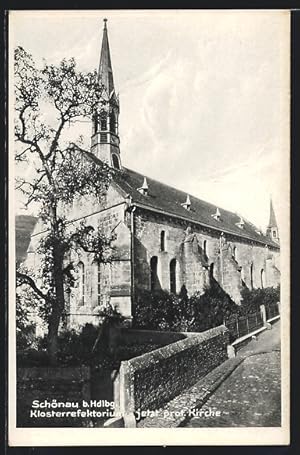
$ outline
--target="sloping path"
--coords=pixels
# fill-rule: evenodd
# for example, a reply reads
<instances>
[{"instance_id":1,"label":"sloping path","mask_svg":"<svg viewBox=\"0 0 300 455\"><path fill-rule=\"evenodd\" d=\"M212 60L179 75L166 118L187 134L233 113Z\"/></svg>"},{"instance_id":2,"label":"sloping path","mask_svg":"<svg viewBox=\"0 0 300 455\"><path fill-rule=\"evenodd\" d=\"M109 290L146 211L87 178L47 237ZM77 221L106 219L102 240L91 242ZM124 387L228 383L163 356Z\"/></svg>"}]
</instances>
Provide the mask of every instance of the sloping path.
<instances>
[{"instance_id":1,"label":"sloping path","mask_svg":"<svg viewBox=\"0 0 300 455\"><path fill-rule=\"evenodd\" d=\"M280 320L273 325L272 330L267 330L259 335L258 340L253 340L241 349L236 357L228 360L215 369L206 376L167 404L161 411L159 416L144 419L137 424L138 427L217 427L248 426L280 426Z\"/></svg>"},{"instance_id":2,"label":"sloping path","mask_svg":"<svg viewBox=\"0 0 300 455\"><path fill-rule=\"evenodd\" d=\"M249 355L249 354L258 352L267 351L280 350L280 320L279 320L273 324L271 330L266 330L260 334L256 340L252 340L246 345L238 351L237 356L245 355Z\"/></svg>"},{"instance_id":3,"label":"sloping path","mask_svg":"<svg viewBox=\"0 0 300 455\"><path fill-rule=\"evenodd\" d=\"M281 425L281 386L280 363L280 323L276 322L272 329L262 333L257 341L252 341L238 352L237 358L246 358L221 385L202 407L202 411L207 411L206 414L192 418L185 426L190 427L226 427L261 426L268 427ZM211 416L212 410L220 414Z\"/></svg>"}]
</instances>

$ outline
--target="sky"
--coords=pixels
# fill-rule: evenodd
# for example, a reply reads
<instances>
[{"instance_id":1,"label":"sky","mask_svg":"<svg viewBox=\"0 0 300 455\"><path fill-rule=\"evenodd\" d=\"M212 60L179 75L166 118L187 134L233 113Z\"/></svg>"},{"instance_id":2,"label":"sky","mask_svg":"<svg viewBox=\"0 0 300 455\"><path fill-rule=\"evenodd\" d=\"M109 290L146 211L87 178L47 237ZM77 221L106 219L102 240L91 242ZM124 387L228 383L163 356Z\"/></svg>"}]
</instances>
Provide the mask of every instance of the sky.
<instances>
[{"instance_id":1,"label":"sky","mask_svg":"<svg viewBox=\"0 0 300 455\"><path fill-rule=\"evenodd\" d=\"M289 13L277 11L140 11L129 10L117 11L73 11L20 11L10 12L10 48L20 45L31 53L39 66L45 59L49 63L58 63L61 59L75 57L79 70L88 71L98 68L104 18L108 18L108 31L116 91L120 97L120 147L122 164L144 174L185 191L190 194L242 215L264 230L268 222L270 198L272 196L279 227L286 221L282 215L289 203L288 193L289 151ZM80 132L84 134L88 148L90 142L91 124L80 124ZM17 212L30 214L30 208L26 213L17 203Z\"/></svg>"}]
</instances>

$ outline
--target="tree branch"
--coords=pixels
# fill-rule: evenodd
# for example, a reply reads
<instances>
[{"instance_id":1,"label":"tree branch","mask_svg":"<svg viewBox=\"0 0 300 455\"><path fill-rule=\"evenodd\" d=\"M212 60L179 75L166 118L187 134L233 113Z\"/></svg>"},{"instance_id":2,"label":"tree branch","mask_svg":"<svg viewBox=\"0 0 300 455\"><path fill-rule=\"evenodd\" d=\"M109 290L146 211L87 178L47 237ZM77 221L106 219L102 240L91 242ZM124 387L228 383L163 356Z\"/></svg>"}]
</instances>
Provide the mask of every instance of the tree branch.
<instances>
[{"instance_id":1,"label":"tree branch","mask_svg":"<svg viewBox=\"0 0 300 455\"><path fill-rule=\"evenodd\" d=\"M22 282L18 285L28 284L34 291L38 296L44 300L46 300L48 299L48 295L43 293L37 286L32 278L25 274L18 271L16 273L17 279L18 279Z\"/></svg>"},{"instance_id":2,"label":"tree branch","mask_svg":"<svg viewBox=\"0 0 300 455\"><path fill-rule=\"evenodd\" d=\"M62 273L68 276L68 277L73 279L73 277L71 273L72 270L74 270L74 267L72 263L68 264L62 271Z\"/></svg>"},{"instance_id":3,"label":"tree branch","mask_svg":"<svg viewBox=\"0 0 300 455\"><path fill-rule=\"evenodd\" d=\"M48 154L46 154L45 159L48 160L52 155L55 151L62 131L66 122L66 121L62 116L62 118L56 132L53 140L50 146Z\"/></svg>"}]
</instances>

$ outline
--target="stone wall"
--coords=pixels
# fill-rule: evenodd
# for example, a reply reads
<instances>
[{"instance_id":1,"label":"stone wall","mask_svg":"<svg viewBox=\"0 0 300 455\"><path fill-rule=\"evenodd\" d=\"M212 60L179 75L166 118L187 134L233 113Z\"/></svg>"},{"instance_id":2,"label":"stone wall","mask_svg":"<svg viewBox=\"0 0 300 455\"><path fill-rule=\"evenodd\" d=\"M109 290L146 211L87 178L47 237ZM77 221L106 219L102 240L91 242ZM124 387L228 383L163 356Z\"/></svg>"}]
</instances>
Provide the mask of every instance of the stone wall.
<instances>
[{"instance_id":1,"label":"stone wall","mask_svg":"<svg viewBox=\"0 0 300 455\"><path fill-rule=\"evenodd\" d=\"M37 399L41 404L42 402L56 400L56 402L72 402L81 404L82 400L89 401L91 397L90 388L90 367L33 367L29 368L17 368L17 427L64 427L89 426L89 419L76 418L72 417L62 417L50 418L35 416L35 413L31 414L32 402ZM60 411L77 410L69 408L53 408L56 411ZM42 407L38 409L43 412L51 411L52 408ZM33 411L39 410L34 407Z\"/></svg>"},{"instance_id":2,"label":"stone wall","mask_svg":"<svg viewBox=\"0 0 300 455\"><path fill-rule=\"evenodd\" d=\"M125 207L123 197L111 186L105 198L100 202L89 197L81 198L65 211L69 218L75 224L85 220L87 224L95 228L99 225L108 234L112 232L116 234L116 240L112 243L113 254L111 263L98 265L94 260L94 255L83 251L73 252L70 259L76 264L82 263L84 267L84 300L80 290L80 270L74 271L77 278L75 285L70 294L66 296L67 323L70 328L76 328L87 323L97 324L99 319L97 315L100 306L110 303L125 316L131 318L131 236L130 229L125 221L124 211ZM26 265L36 270L39 270L40 256L36 253L40 240L45 232L45 228L39 223L36 228L30 242Z\"/></svg>"},{"instance_id":3,"label":"stone wall","mask_svg":"<svg viewBox=\"0 0 300 455\"><path fill-rule=\"evenodd\" d=\"M135 412L137 410L153 410L157 409L180 393L227 359L227 346L229 342L229 332L224 326L220 326L176 342L140 356L121 363L120 374L120 406L123 413Z\"/></svg>"},{"instance_id":4,"label":"stone wall","mask_svg":"<svg viewBox=\"0 0 300 455\"><path fill-rule=\"evenodd\" d=\"M79 288L80 284L79 278L71 293L70 298L70 318L81 323L80 319L76 318L76 314L86 314L90 315L90 321L85 317L85 322L97 323L97 318L95 315L99 309L99 305L105 305L109 303L121 312L124 316L131 317L131 251L130 247L131 243L130 231L122 219L124 209L114 212L112 209L107 211L105 217L108 224L107 228L110 232L113 229L116 235L116 240L112 243L113 251L112 262L105 264L100 264L100 270L98 270L98 266L93 259L94 255L86 253L81 251L77 258L73 258L77 263L82 262L85 266L85 304L81 305ZM102 222L100 216L98 221Z\"/></svg>"},{"instance_id":5,"label":"stone wall","mask_svg":"<svg viewBox=\"0 0 300 455\"><path fill-rule=\"evenodd\" d=\"M170 261L176 258L176 292L180 291L182 285L185 285L190 295L197 291L201 291L214 278L236 303L240 303L240 292L244 282L249 288L275 286L279 283L280 275L278 264L279 249L265 247L264 243L260 243L226 234L221 240L219 232L180 220L140 209L135 211L134 266L134 278L136 290L141 289L151 290L151 275L150 262L152 257L157 257L157 288L170 290ZM165 251L161 250L160 236L162 231L165 231Z\"/></svg>"},{"instance_id":6,"label":"stone wall","mask_svg":"<svg viewBox=\"0 0 300 455\"><path fill-rule=\"evenodd\" d=\"M99 224L108 232L114 231L117 236L114 247L112 264L101 265L98 274L97 265L93 261L93 255L82 252L72 256L74 263L83 262L85 270L85 298L83 303L78 288L79 280L70 295L66 296L68 317L71 327L89 322L97 324L98 320L96 315L98 306L109 302L130 320L133 312L132 305L138 290L151 290L151 258L157 257L157 278L155 284L155 289L171 290L170 262L176 260L174 284L173 291L178 293L184 284L190 296L196 292L201 292L215 279L236 303L240 303L240 292L244 284L250 288L275 286L280 282L279 259L279 249L269 248L262 244L231 235L220 237L220 232L168 216L139 208L134 213L134 226L131 226L131 215L126 210L125 199L112 184L107 195L101 203L90 198L83 198L75 203L68 209L68 217L78 223L84 218L89 225L95 227ZM26 266L39 270L39 259L36 252L39 241L43 232L43 227L38 222L31 240ZM165 233L164 249L161 245L161 232ZM132 246L132 229L134 233ZM97 287L100 281L100 291Z\"/></svg>"}]
</instances>

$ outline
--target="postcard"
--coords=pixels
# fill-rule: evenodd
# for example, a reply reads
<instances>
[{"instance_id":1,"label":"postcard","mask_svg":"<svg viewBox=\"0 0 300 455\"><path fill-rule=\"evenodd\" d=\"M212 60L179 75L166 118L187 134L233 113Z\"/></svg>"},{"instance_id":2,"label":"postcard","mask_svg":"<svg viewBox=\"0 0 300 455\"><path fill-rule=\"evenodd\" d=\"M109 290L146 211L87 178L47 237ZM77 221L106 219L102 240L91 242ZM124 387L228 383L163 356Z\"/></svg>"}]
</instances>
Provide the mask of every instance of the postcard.
<instances>
[{"instance_id":1,"label":"postcard","mask_svg":"<svg viewBox=\"0 0 300 455\"><path fill-rule=\"evenodd\" d=\"M290 131L290 10L38 10L10 11L9 16L9 337L9 442L10 446L177 445L289 445L290 253L289 249Z\"/></svg>"}]
</instances>

